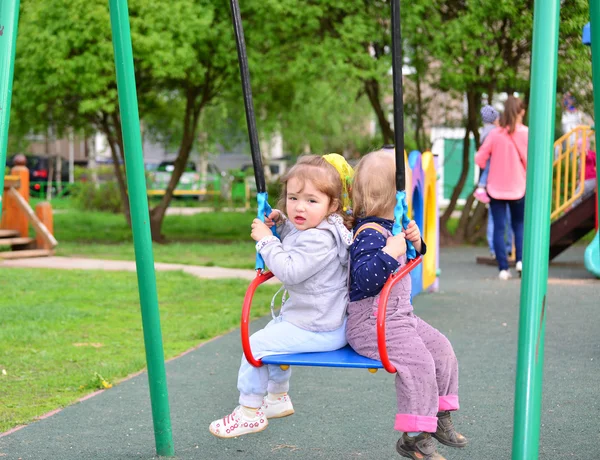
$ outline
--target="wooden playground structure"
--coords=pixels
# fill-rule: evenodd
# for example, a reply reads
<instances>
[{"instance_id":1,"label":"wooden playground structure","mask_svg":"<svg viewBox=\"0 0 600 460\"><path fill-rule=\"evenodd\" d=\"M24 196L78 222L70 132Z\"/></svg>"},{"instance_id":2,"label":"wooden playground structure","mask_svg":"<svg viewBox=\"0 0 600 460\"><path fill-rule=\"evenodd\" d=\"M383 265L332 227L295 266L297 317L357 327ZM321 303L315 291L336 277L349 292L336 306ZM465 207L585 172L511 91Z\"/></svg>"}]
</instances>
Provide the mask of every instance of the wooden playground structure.
<instances>
[{"instance_id":1,"label":"wooden playground structure","mask_svg":"<svg viewBox=\"0 0 600 460\"><path fill-rule=\"evenodd\" d=\"M0 225L0 248L10 247L11 251L0 250L0 259L7 259L50 256L58 243L53 234L53 220L51 204L47 202L42 202L37 204L34 211L30 205L29 170L24 166L18 166L12 167L11 174L5 177L2 199L2 217ZM35 237L30 237L29 225L31 225L34 231Z\"/></svg>"}]
</instances>

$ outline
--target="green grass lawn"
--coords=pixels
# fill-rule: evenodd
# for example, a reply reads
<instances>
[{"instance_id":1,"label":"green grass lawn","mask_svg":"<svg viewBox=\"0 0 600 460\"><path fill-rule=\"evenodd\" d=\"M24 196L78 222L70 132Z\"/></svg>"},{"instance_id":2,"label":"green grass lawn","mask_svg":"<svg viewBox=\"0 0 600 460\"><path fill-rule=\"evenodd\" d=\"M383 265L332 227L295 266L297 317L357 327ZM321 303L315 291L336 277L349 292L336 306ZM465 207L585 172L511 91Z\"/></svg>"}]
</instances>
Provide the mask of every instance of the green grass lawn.
<instances>
[{"instance_id":1,"label":"green grass lawn","mask_svg":"<svg viewBox=\"0 0 600 460\"><path fill-rule=\"evenodd\" d=\"M255 214L251 213L219 212L207 212L189 216L166 216L163 225L163 233L169 241L188 242L215 242L250 241L250 226ZM123 215L103 212L89 212L70 209L54 214L54 228L55 236L59 242L100 243L112 244L132 241L132 235Z\"/></svg>"},{"instance_id":2,"label":"green grass lawn","mask_svg":"<svg viewBox=\"0 0 600 460\"><path fill-rule=\"evenodd\" d=\"M186 243L177 242L168 244L153 244L154 258L156 262L186 264L186 265L215 266L229 268L254 269L256 254L254 242L246 242L220 243L196 243L192 242ZM61 256L135 261L133 243L110 244L94 243L60 242L56 250L56 255Z\"/></svg>"},{"instance_id":3,"label":"green grass lawn","mask_svg":"<svg viewBox=\"0 0 600 460\"><path fill-rule=\"evenodd\" d=\"M69 404L101 387L101 377L112 383L146 367L136 273L114 272L0 269L0 319L0 432L28 422L49 411ZM157 281L165 357L172 357L206 340L239 326L242 298L249 283L241 280L203 280L178 272L157 272ZM258 290L255 297L253 317L261 316L269 311L270 299L278 286L267 286Z\"/></svg>"},{"instance_id":4,"label":"green grass lawn","mask_svg":"<svg viewBox=\"0 0 600 460\"><path fill-rule=\"evenodd\" d=\"M166 216L163 229L170 242L166 244L153 244L155 262L175 263L232 268L254 268L256 254L253 242L250 237L250 223L254 217L254 213L202 213L191 216ZM122 215L97 212L86 212L70 209L54 214L54 231L59 244L55 253L60 256L74 256L107 259L134 260L134 251L131 232Z\"/></svg>"}]
</instances>

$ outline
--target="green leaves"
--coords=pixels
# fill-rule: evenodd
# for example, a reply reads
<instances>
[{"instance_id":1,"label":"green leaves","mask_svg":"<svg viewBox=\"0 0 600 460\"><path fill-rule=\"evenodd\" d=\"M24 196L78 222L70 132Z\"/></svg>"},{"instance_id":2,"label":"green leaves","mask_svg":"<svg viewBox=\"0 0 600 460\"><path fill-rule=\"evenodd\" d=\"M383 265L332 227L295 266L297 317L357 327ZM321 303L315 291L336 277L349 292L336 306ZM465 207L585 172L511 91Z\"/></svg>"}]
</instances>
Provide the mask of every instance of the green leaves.
<instances>
[{"instance_id":1,"label":"green leaves","mask_svg":"<svg viewBox=\"0 0 600 460\"><path fill-rule=\"evenodd\" d=\"M263 138L275 131L284 131L286 150L296 154L308 144L316 151L355 145L358 137L366 137L358 128L371 114L364 93L364 81L375 80L381 89L381 106L390 93L390 1L332 0L246 0L241 3L255 105ZM185 129L184 115L188 104L202 111L215 105L209 124L203 116L202 129L217 136L219 125L230 124L245 131L237 58L228 2L208 0L132 0L129 4L140 113L148 130L159 134L172 145L180 145ZM60 133L68 127L98 130L100 120L118 112L108 6L106 0L25 0L22 5L15 75L12 128L20 132L45 131L49 125ZM403 49L406 63L416 71L406 77L448 92L463 92L468 88L481 92L511 90L527 92L533 21L532 0L481 0L473 3L460 0L416 0L402 3ZM581 28L588 18L587 0L573 0L562 4L560 34L559 89L579 92L579 100L589 100L590 49L580 44ZM411 106L411 88L407 86L408 110L417 110Z\"/></svg>"}]
</instances>

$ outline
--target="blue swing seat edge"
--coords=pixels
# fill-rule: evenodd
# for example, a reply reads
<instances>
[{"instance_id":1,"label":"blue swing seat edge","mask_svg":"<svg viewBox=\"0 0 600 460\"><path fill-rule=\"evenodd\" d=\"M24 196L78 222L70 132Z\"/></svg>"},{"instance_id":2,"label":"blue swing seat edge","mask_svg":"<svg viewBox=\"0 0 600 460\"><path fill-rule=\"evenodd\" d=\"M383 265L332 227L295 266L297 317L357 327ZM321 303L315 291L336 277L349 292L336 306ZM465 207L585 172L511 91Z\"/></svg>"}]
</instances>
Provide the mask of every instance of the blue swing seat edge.
<instances>
[{"instance_id":1,"label":"blue swing seat edge","mask_svg":"<svg viewBox=\"0 0 600 460\"><path fill-rule=\"evenodd\" d=\"M383 369L381 361L371 359L360 355L349 346L351 345L347 345L340 349L332 351L324 352L296 353L292 354L270 355L266 356L261 359L263 364L320 367L354 368L371 369Z\"/></svg>"}]
</instances>

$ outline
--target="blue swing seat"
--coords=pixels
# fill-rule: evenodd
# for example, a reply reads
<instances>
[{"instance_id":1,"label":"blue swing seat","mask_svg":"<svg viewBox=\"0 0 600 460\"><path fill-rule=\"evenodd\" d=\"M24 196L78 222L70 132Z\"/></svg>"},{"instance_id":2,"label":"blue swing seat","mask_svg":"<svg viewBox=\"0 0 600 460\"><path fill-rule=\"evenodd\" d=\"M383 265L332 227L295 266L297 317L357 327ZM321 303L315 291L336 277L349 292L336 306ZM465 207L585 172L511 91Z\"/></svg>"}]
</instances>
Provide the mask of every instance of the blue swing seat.
<instances>
[{"instance_id":1,"label":"blue swing seat","mask_svg":"<svg viewBox=\"0 0 600 460\"><path fill-rule=\"evenodd\" d=\"M349 344L344 347L335 351L273 355L262 357L263 364L326 367L353 368L368 369L379 369L384 367L381 361L371 359L360 355L353 350Z\"/></svg>"},{"instance_id":2,"label":"blue swing seat","mask_svg":"<svg viewBox=\"0 0 600 460\"><path fill-rule=\"evenodd\" d=\"M381 292L377 316L377 336L378 348L382 361L375 360L361 356L348 345L336 351L274 355L266 356L261 359L257 359L251 354L249 326L250 320L250 312L253 296L258 286L272 278L273 272L258 270L257 275L252 281L246 292L242 309L241 335L243 352L248 362L255 367L259 367L265 364L278 365L284 367L295 365L319 367L339 367L368 369L372 373L382 368L391 373L395 373L396 369L389 361L385 339L385 313L387 309L387 302L390 290L402 277L407 276L412 269L421 262L422 257L418 256L403 266L387 280Z\"/></svg>"}]
</instances>

